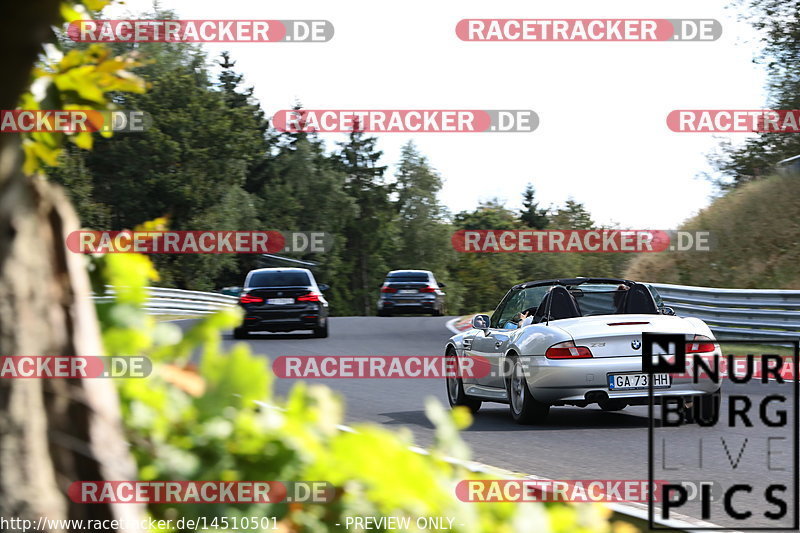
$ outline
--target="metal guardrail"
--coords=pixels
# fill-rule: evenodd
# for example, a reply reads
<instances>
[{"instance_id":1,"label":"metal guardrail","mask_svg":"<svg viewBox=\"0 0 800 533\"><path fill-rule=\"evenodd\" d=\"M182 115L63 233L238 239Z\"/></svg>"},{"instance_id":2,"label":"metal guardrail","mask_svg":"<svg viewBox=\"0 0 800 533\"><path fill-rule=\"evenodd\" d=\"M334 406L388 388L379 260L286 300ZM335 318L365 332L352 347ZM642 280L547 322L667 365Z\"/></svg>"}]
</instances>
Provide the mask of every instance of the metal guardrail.
<instances>
[{"instance_id":1,"label":"metal guardrail","mask_svg":"<svg viewBox=\"0 0 800 533\"><path fill-rule=\"evenodd\" d=\"M692 316L702 319L707 323L718 338L777 338L796 339L800 337L800 290L734 289L725 289L653 283L667 306L672 307L678 316Z\"/></svg>"},{"instance_id":2,"label":"metal guardrail","mask_svg":"<svg viewBox=\"0 0 800 533\"><path fill-rule=\"evenodd\" d=\"M800 335L800 290L730 289L652 283L661 295L665 305L672 307L679 316L693 316L706 321L718 338L776 338L797 339ZM145 309L151 314L203 315L237 304L237 297L214 293L153 287L148 287L149 294ZM112 300L113 288L108 288L109 295L94 297L99 302Z\"/></svg>"},{"instance_id":3,"label":"metal guardrail","mask_svg":"<svg viewBox=\"0 0 800 533\"><path fill-rule=\"evenodd\" d=\"M238 299L236 297L215 293L154 287L147 287L148 293L147 301L144 307L148 314L159 315L200 315L212 313L237 304ZM106 295L92 297L97 302L108 302L113 300L113 288L108 287Z\"/></svg>"}]
</instances>

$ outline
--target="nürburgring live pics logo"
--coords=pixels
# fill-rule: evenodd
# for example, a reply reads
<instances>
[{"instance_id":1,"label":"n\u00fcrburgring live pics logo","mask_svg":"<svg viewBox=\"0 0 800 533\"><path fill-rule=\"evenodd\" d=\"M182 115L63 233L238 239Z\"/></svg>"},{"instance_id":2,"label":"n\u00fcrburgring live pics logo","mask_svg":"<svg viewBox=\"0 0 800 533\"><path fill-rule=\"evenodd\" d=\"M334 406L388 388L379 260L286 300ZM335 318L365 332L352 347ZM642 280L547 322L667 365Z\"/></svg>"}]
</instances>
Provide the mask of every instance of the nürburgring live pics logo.
<instances>
[{"instance_id":1,"label":"n\u00fcrburgring live pics logo","mask_svg":"<svg viewBox=\"0 0 800 533\"><path fill-rule=\"evenodd\" d=\"M667 373L694 392L709 390L708 380L721 386L721 397L710 394L703 397L681 395L682 386L655 395L651 378L649 386L648 478L651 487L656 479L677 478L709 480L708 487L702 487L698 500L690 502L684 489L677 484L664 486L660 509L651 496L648 503L649 527L653 530L670 529L655 522L656 515L661 519L675 518L675 512L696 517L711 525L692 528L699 530L797 530L800 525L798 494L798 432L798 360L800 356L800 341L781 339L759 340L724 340L725 345L752 348L753 344L769 346L793 346L793 356L782 356L776 353L749 354L744 357L722 353L718 348L709 353L691 353L691 359L687 359L685 335L642 333L643 371L649 374ZM722 497L712 498L709 487L713 484L721 487ZM657 422L654 416L654 405L661 403L661 416Z\"/></svg>"}]
</instances>

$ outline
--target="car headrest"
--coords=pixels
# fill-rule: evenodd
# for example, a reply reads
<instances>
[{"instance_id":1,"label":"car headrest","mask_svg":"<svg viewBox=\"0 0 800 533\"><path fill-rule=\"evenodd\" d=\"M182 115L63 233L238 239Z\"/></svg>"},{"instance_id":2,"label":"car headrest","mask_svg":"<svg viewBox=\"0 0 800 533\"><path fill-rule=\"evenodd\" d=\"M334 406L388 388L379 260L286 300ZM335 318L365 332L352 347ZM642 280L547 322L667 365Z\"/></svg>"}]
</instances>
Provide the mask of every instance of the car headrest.
<instances>
[{"instance_id":1,"label":"car headrest","mask_svg":"<svg viewBox=\"0 0 800 533\"><path fill-rule=\"evenodd\" d=\"M627 314L659 314L658 308L650 291L644 285L636 284L626 291L621 312Z\"/></svg>"},{"instance_id":2,"label":"car headrest","mask_svg":"<svg viewBox=\"0 0 800 533\"><path fill-rule=\"evenodd\" d=\"M534 318L534 322L539 322L545 319L545 315L549 308L550 319L554 320L581 317L581 313L576 301L566 288L559 286L553 286L541 301Z\"/></svg>"}]
</instances>

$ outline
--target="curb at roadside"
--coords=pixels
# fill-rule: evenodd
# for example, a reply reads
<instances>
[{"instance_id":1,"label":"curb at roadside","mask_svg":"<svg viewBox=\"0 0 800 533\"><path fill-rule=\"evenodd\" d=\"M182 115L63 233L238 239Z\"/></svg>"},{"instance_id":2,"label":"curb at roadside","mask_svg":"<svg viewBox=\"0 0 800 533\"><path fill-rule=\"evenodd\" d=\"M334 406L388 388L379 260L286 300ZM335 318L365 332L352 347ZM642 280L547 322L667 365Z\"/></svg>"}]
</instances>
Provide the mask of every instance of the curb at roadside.
<instances>
[{"instance_id":1,"label":"curb at roadside","mask_svg":"<svg viewBox=\"0 0 800 533\"><path fill-rule=\"evenodd\" d=\"M475 314L470 314L457 317L450 320L446 323L446 327L455 334L461 333L471 328L471 321Z\"/></svg>"}]
</instances>

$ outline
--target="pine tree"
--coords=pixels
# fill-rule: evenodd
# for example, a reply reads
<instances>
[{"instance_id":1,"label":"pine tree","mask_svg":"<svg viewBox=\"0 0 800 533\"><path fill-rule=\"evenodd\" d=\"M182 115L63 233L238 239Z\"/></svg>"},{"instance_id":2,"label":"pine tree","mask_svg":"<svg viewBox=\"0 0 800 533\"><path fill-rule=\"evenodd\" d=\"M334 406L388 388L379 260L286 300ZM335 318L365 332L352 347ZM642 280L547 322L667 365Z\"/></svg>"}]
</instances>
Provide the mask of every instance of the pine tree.
<instances>
[{"instance_id":1,"label":"pine tree","mask_svg":"<svg viewBox=\"0 0 800 533\"><path fill-rule=\"evenodd\" d=\"M551 225L554 229L573 230L586 230L594 228L595 224L589 212L582 203L578 202L571 198L569 198L563 207L558 209L551 219Z\"/></svg>"},{"instance_id":2,"label":"pine tree","mask_svg":"<svg viewBox=\"0 0 800 533\"><path fill-rule=\"evenodd\" d=\"M349 279L352 298L352 312L359 314L370 315L376 295L376 288L387 268L387 258L391 250L392 234L392 211L389 197L393 189L383 180L386 167L377 164L383 153L375 148L377 138L366 136L356 125L347 142L338 142L339 150L335 155L338 168L345 176L344 190L353 202L356 210L355 217L345 226L346 249L343 257L347 263L345 279Z\"/></svg>"},{"instance_id":3,"label":"pine tree","mask_svg":"<svg viewBox=\"0 0 800 533\"><path fill-rule=\"evenodd\" d=\"M528 183L523 194L523 208L520 213L520 219L527 227L540 230L546 228L548 224L547 209L539 208L539 204L535 200L535 189L531 183Z\"/></svg>"},{"instance_id":4,"label":"pine tree","mask_svg":"<svg viewBox=\"0 0 800 533\"><path fill-rule=\"evenodd\" d=\"M397 194L396 207L398 215L397 246L393 267L427 269L434 271L438 278L445 278L444 268L447 263L449 243L449 230L444 222L445 210L440 204L437 196L442 186L442 179L436 171L431 168L426 158L418 152L413 142L408 142L402 149L400 161L395 175Z\"/></svg>"},{"instance_id":5,"label":"pine tree","mask_svg":"<svg viewBox=\"0 0 800 533\"><path fill-rule=\"evenodd\" d=\"M753 61L763 64L767 74L768 101L766 107L776 110L800 110L800 70L796 67L800 59L800 0L748 0L749 8L745 15L760 34L760 39L763 46L762 54ZM710 163L725 177L711 180L723 190L736 187L773 172L778 161L800 154L800 134L783 134L767 131L748 139L742 144L722 143L719 153L709 155Z\"/></svg>"}]
</instances>

